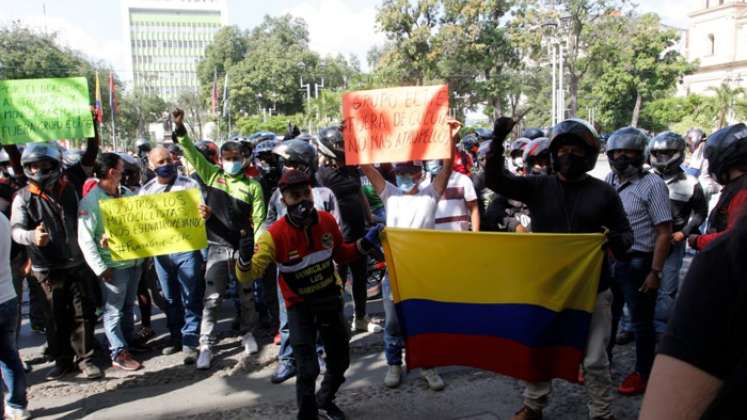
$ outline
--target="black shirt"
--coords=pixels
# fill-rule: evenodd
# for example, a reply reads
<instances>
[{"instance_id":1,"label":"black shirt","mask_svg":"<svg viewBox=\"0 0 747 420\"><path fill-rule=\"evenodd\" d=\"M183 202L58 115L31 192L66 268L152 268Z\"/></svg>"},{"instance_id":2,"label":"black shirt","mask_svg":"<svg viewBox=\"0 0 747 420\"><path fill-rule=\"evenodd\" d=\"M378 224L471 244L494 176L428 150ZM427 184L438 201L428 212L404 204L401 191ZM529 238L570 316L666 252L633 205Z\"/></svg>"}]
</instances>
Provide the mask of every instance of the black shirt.
<instances>
[{"instance_id":1,"label":"black shirt","mask_svg":"<svg viewBox=\"0 0 747 420\"><path fill-rule=\"evenodd\" d=\"M730 248L729 241L733 235L741 235L741 241L747 241L747 234L734 232L718 239L695 257L686 276L667 330L661 341L658 351L694 366L724 381L729 378L737 366L747 355L747 286L747 265L742 261L745 257L744 252L736 252ZM747 250L747 246L742 246L742 251Z\"/></svg>"},{"instance_id":2,"label":"black shirt","mask_svg":"<svg viewBox=\"0 0 747 420\"><path fill-rule=\"evenodd\" d=\"M317 172L317 180L321 185L330 189L334 194L337 200L339 208L341 221L341 229L344 241L349 242L354 241L365 235L366 211L359 172L357 169L348 167L337 169L329 167L321 167Z\"/></svg>"},{"instance_id":3,"label":"black shirt","mask_svg":"<svg viewBox=\"0 0 747 420\"><path fill-rule=\"evenodd\" d=\"M529 209L532 222L532 231L540 233L594 233L603 232L606 227L609 231L608 243L612 251L619 256L624 255L633 243L633 235L626 214L619 196L612 186L602 181L587 175L579 182L563 182L557 175L520 177L514 175L505 169L502 154L498 154L488 162L486 173L486 187L508 198L525 203ZM599 291L608 289L609 275L608 271L604 267L601 274Z\"/></svg>"}]
</instances>

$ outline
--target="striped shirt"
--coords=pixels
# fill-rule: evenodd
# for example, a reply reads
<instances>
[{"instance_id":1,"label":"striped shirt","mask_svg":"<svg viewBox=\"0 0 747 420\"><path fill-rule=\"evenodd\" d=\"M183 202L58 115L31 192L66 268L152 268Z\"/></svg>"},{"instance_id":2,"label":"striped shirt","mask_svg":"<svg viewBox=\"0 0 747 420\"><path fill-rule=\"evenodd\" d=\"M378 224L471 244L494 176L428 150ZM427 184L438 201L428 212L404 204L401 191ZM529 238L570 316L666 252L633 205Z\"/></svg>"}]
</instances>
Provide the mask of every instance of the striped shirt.
<instances>
[{"instance_id":1,"label":"striped shirt","mask_svg":"<svg viewBox=\"0 0 747 420\"><path fill-rule=\"evenodd\" d=\"M605 180L617 190L622 202L634 235L634 243L630 251L653 252L656 240L655 226L672 220L668 189L666 184L661 178L650 172L645 172L634 178L621 182L615 173L611 172Z\"/></svg>"}]
</instances>

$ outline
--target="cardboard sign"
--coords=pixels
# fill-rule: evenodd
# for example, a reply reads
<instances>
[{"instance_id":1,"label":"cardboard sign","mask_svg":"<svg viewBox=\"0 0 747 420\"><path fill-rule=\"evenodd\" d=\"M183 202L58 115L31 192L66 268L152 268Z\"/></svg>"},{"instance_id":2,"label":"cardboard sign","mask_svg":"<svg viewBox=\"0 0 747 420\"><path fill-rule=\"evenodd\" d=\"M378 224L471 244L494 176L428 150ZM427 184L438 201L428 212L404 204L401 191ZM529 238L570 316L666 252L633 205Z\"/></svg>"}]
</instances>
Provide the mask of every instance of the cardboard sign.
<instances>
[{"instance_id":1,"label":"cardboard sign","mask_svg":"<svg viewBox=\"0 0 747 420\"><path fill-rule=\"evenodd\" d=\"M0 143L16 143L43 142L52 140L89 138L95 136L89 104L89 94L87 80L83 77L72 77L70 78L9 80L0 81Z\"/></svg>"},{"instance_id":2,"label":"cardboard sign","mask_svg":"<svg viewBox=\"0 0 747 420\"><path fill-rule=\"evenodd\" d=\"M141 196L136 196L102 201L100 205L106 233L109 238L109 247L113 261L120 261L201 249L207 247L207 239L204 221L199 213L198 207L201 202L201 195L197 188L180 191Z\"/></svg>"},{"instance_id":3,"label":"cardboard sign","mask_svg":"<svg viewBox=\"0 0 747 420\"><path fill-rule=\"evenodd\" d=\"M451 157L450 130L447 124L448 104L448 89L446 85L441 86L403 87L345 93L342 99L346 164L350 165L417 160L446 159Z\"/></svg>"}]
</instances>

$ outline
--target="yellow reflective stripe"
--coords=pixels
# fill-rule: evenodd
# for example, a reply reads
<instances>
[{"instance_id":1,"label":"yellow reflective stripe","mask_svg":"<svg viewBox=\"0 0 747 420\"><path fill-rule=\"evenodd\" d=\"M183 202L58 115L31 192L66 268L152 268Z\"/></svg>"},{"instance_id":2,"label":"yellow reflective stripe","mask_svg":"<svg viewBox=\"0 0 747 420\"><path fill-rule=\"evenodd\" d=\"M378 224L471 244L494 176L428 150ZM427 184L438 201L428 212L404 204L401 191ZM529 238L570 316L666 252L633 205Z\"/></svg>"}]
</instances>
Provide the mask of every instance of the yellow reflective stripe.
<instances>
[{"instance_id":1,"label":"yellow reflective stripe","mask_svg":"<svg viewBox=\"0 0 747 420\"><path fill-rule=\"evenodd\" d=\"M425 299L444 302L491 304L533 304L552 310L575 309L593 312L603 258L601 247L604 239L603 234L536 234L480 233L386 228L383 237L388 270L392 281L395 302L411 299Z\"/></svg>"}]
</instances>

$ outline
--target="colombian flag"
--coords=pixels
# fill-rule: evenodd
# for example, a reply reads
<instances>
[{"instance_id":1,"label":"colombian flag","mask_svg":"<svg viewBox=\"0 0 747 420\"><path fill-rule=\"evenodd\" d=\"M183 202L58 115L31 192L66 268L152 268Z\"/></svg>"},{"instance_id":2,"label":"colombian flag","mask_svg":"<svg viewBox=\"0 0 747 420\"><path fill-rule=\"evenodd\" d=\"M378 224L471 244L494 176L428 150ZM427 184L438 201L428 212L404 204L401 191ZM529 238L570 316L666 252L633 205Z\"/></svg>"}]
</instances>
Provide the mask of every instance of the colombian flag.
<instances>
[{"instance_id":1,"label":"colombian flag","mask_svg":"<svg viewBox=\"0 0 747 420\"><path fill-rule=\"evenodd\" d=\"M409 368L461 365L481 368L532 382L562 378L576 383L584 353L603 260L602 248L603 234L544 234L476 233L386 228L382 238L395 303L406 345L406 363Z\"/></svg>"},{"instance_id":2,"label":"colombian flag","mask_svg":"<svg viewBox=\"0 0 747 420\"><path fill-rule=\"evenodd\" d=\"M100 125L102 123L103 117L102 101L101 97L99 77L98 70L95 73L95 107L96 119Z\"/></svg>"}]
</instances>

